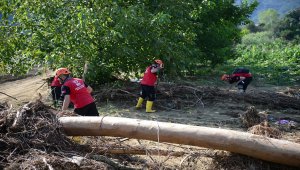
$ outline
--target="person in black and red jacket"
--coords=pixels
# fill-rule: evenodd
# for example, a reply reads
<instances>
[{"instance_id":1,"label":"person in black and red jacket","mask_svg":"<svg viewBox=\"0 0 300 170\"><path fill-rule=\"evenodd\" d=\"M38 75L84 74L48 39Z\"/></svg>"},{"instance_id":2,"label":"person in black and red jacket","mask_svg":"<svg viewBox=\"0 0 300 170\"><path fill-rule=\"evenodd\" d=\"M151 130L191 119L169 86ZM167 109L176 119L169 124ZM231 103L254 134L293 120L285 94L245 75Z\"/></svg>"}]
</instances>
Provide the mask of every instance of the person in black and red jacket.
<instances>
[{"instance_id":1,"label":"person in black and red jacket","mask_svg":"<svg viewBox=\"0 0 300 170\"><path fill-rule=\"evenodd\" d=\"M231 84L233 83L237 83L238 90L241 92L246 92L246 90L248 86L252 80L252 75L249 70L250 69L244 68L236 68L231 75L227 75L227 74L222 75L221 80L226 81L227 81Z\"/></svg>"},{"instance_id":2,"label":"person in black and red jacket","mask_svg":"<svg viewBox=\"0 0 300 170\"><path fill-rule=\"evenodd\" d=\"M66 68L61 68L56 71L56 77L58 78L62 85L61 89L62 97L64 97L63 105L62 108L62 112L63 112L68 109L70 103L71 101L74 105L75 109L74 110L75 113L84 116L99 116L99 114L95 103L93 98L90 93L91 93L93 89L85 83L82 79L76 78L71 77L70 74L71 72Z\"/></svg>"},{"instance_id":3,"label":"person in black and red jacket","mask_svg":"<svg viewBox=\"0 0 300 170\"><path fill-rule=\"evenodd\" d=\"M156 111L154 110L152 110L153 103L155 99L155 84L157 83L158 73L163 67L163 63L162 60L155 60L153 64L147 67L143 77L140 83L141 85L142 92L138 100L136 107L137 109L141 108L143 102L147 97L148 99L148 101L146 103L146 112L148 113L152 113Z\"/></svg>"}]
</instances>

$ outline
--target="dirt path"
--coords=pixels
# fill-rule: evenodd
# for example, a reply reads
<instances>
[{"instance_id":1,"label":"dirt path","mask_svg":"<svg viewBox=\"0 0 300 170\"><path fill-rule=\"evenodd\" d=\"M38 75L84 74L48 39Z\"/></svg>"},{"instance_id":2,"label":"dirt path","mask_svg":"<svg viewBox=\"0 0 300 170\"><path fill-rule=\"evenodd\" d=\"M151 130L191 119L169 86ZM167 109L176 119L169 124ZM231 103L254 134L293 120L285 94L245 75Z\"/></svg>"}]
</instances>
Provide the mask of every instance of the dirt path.
<instances>
[{"instance_id":1,"label":"dirt path","mask_svg":"<svg viewBox=\"0 0 300 170\"><path fill-rule=\"evenodd\" d=\"M39 92L43 97L43 98L48 96L49 92L47 85L48 84L44 84L43 78L46 78L42 76L33 76L35 77L30 77L23 79L12 81L7 82L0 84L0 91L17 99L18 100L15 100L3 94L0 94L0 101L3 102L8 102L8 103L13 105L14 106L18 106L38 98L39 96Z\"/></svg>"}]
</instances>

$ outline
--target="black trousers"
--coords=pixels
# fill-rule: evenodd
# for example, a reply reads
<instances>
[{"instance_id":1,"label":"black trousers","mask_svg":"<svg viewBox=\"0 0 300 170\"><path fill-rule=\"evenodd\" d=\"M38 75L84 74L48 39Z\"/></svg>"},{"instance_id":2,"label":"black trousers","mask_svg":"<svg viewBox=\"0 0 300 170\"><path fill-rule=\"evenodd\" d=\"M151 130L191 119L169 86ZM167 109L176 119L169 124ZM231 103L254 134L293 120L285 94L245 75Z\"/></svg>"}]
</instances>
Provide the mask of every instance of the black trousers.
<instances>
[{"instance_id":1,"label":"black trousers","mask_svg":"<svg viewBox=\"0 0 300 170\"><path fill-rule=\"evenodd\" d=\"M55 86L51 86L51 93L53 101L55 101L62 100L61 95L61 87Z\"/></svg>"},{"instance_id":2,"label":"black trousers","mask_svg":"<svg viewBox=\"0 0 300 170\"><path fill-rule=\"evenodd\" d=\"M243 89L244 93L245 92L248 86L252 80L252 77L246 77L245 80L239 82L237 85L239 89Z\"/></svg>"},{"instance_id":3,"label":"black trousers","mask_svg":"<svg viewBox=\"0 0 300 170\"><path fill-rule=\"evenodd\" d=\"M99 115L95 102L91 103L81 108L78 108L74 109L74 111L75 113L80 115L83 116L99 116Z\"/></svg>"},{"instance_id":4,"label":"black trousers","mask_svg":"<svg viewBox=\"0 0 300 170\"><path fill-rule=\"evenodd\" d=\"M142 92L141 97L144 99L148 98L149 101L154 101L156 97L155 94L155 90L154 86L142 85L141 86Z\"/></svg>"}]
</instances>

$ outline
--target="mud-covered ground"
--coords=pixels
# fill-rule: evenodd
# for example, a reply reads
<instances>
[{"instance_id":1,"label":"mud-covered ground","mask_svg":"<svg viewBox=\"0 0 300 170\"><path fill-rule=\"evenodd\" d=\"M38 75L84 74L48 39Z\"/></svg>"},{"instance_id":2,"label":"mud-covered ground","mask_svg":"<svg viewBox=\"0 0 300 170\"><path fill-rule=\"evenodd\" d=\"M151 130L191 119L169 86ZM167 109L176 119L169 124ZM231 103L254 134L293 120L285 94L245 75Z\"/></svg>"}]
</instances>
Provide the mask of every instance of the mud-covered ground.
<instances>
[{"instance_id":1,"label":"mud-covered ground","mask_svg":"<svg viewBox=\"0 0 300 170\"><path fill-rule=\"evenodd\" d=\"M300 143L300 131L299 127L300 119L300 92L297 86L291 87L259 86L251 85L245 94L241 94L237 93L235 87L231 87L224 83L218 87L214 86L200 85L194 82L180 83L160 82L157 88L157 99L154 104L157 113L145 113L145 108L138 110L134 108L139 92L139 84L126 82L113 86L109 85L98 87L92 87L95 89L94 94L100 114L104 115L134 118L177 123L201 126L216 127L241 131L247 131L248 129L243 123L241 117L247 110L250 106L254 106L261 118L268 122L271 126L280 130L282 139ZM292 167L271 163L228 152L189 146L133 139L106 137L83 137L80 143L90 146L97 146L112 148L116 146L138 151L125 154L110 154L105 152L89 158L87 162L84 166L94 161L104 162L106 164L96 166L105 169L125 168L144 169L292 169ZM12 104L15 111L29 101L42 97L42 101L47 105L51 105L49 88L44 83L43 76L36 76L14 81L8 81L0 84L0 92L5 93L0 95L0 101ZM35 149L33 155L37 153L41 159L39 163L45 168L52 164L59 154L59 151L55 150L57 155L41 152ZM279 120L286 120L295 124L286 124L278 125ZM178 156L172 156L169 154L162 155L163 151L171 152L176 152ZM80 156L79 150L69 155L72 159L76 154ZM86 169L83 167L75 166L70 169ZM61 154L61 158L66 158L68 154ZM30 162L31 158L27 154L26 160ZM5 160L6 159L3 155L0 159ZM81 153L87 154L88 150ZM11 155L14 155L13 148ZM157 150L161 150L159 155ZM41 156L42 153L46 155ZM68 161L61 161L69 163ZM39 169L37 165L35 168Z\"/></svg>"}]
</instances>

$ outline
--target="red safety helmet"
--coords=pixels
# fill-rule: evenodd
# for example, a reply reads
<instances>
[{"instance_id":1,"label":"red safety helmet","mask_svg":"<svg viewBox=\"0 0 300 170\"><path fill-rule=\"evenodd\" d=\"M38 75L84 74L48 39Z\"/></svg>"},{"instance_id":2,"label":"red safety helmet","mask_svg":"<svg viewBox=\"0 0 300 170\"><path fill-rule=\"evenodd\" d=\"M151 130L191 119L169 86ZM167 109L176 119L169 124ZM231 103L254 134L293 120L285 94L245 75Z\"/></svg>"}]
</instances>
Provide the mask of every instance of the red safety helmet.
<instances>
[{"instance_id":1,"label":"red safety helmet","mask_svg":"<svg viewBox=\"0 0 300 170\"><path fill-rule=\"evenodd\" d=\"M228 80L230 76L226 74L223 74L221 77L222 82L223 81Z\"/></svg>"},{"instance_id":2,"label":"red safety helmet","mask_svg":"<svg viewBox=\"0 0 300 170\"><path fill-rule=\"evenodd\" d=\"M161 61L163 60L157 59L156 58L155 63L159 64L162 69L164 66L163 62Z\"/></svg>"},{"instance_id":3,"label":"red safety helmet","mask_svg":"<svg viewBox=\"0 0 300 170\"><path fill-rule=\"evenodd\" d=\"M57 69L55 77L59 77L60 75L64 75L67 74L65 75L72 73L66 68L61 68Z\"/></svg>"}]
</instances>

